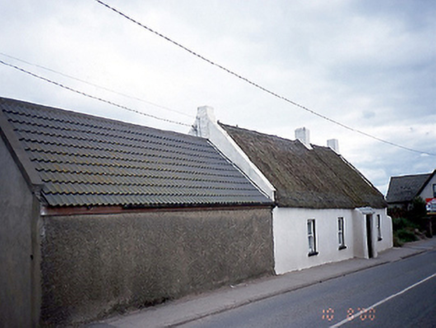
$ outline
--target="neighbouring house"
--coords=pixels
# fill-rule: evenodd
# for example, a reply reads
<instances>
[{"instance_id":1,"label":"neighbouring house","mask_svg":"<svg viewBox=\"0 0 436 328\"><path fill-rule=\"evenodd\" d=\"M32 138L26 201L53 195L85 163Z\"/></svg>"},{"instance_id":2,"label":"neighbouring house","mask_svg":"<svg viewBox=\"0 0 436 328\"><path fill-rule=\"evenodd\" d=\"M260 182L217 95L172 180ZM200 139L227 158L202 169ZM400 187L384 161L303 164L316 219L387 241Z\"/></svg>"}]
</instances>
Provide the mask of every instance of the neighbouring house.
<instances>
[{"instance_id":1,"label":"neighbouring house","mask_svg":"<svg viewBox=\"0 0 436 328\"><path fill-rule=\"evenodd\" d=\"M367 258L376 257L379 252L392 247L393 243L391 218L387 214L387 205L383 195L354 167L338 153L338 143L334 138L327 143L333 148L313 145L309 140L310 134L308 129L302 128L296 131L297 140L290 140L216 122L212 107L205 106L198 109L197 119L190 133L208 139L249 177L266 194L274 200L276 205L273 210L273 227L275 271L280 274L321 264L349 259L355 257Z\"/></svg>"},{"instance_id":2,"label":"neighbouring house","mask_svg":"<svg viewBox=\"0 0 436 328\"><path fill-rule=\"evenodd\" d=\"M399 208L403 210L410 210L413 199L420 196L427 204L427 212L430 214L436 214L436 170L431 173L399 176L391 177L386 198L389 206L389 208Z\"/></svg>"},{"instance_id":3,"label":"neighbouring house","mask_svg":"<svg viewBox=\"0 0 436 328\"><path fill-rule=\"evenodd\" d=\"M0 98L0 327L27 327L69 325L84 322L133 307L142 307L185 295L239 282L245 279L274 273L272 230L272 201L207 139L82 114L11 99Z\"/></svg>"}]
</instances>

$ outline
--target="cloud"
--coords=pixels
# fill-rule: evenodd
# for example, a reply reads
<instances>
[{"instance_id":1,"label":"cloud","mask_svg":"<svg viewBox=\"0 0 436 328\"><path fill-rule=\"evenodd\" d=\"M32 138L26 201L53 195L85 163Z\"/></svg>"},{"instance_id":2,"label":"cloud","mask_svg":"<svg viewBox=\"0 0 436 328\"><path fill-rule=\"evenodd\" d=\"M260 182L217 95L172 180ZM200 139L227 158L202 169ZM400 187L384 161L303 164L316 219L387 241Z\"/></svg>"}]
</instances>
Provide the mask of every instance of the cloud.
<instances>
[{"instance_id":1,"label":"cloud","mask_svg":"<svg viewBox=\"0 0 436 328\"><path fill-rule=\"evenodd\" d=\"M174 1L131 1L123 3L107 0L112 5L141 22L210 59L291 100L352 128L410 148L436 154L436 115L433 107L436 102L436 49L434 45L436 4L426 1L342 1L287 1L283 0L246 2L225 0L202 1L198 0ZM342 154L380 188L386 185L391 175L431 172L435 167L435 158L384 144L326 121L302 109L280 100L205 62L92 1L79 0L70 3L48 0L41 4L32 0L1 1L0 25L2 36L2 52L184 113L190 117L105 91L16 61L14 63L70 86L138 110L189 124L193 122L197 107L203 105L213 106L220 121L293 139L295 128L303 126L310 128L313 142L324 146L328 138L338 138ZM0 65L1 96L16 98L181 132L187 132L188 128L121 111L113 107L58 88Z\"/></svg>"}]
</instances>

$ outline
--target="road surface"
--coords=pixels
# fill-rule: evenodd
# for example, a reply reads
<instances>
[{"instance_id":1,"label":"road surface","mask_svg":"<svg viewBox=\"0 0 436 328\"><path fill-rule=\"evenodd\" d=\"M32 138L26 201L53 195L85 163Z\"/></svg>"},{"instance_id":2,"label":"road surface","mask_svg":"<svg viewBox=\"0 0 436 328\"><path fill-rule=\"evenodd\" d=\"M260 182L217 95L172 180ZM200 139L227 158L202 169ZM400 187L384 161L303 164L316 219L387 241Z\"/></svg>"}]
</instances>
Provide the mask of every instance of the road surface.
<instances>
[{"instance_id":1,"label":"road surface","mask_svg":"<svg viewBox=\"0 0 436 328\"><path fill-rule=\"evenodd\" d=\"M331 280L250 304L179 326L184 328L241 327L416 327L436 327L436 251L431 251L395 262L382 265L342 277Z\"/></svg>"}]
</instances>

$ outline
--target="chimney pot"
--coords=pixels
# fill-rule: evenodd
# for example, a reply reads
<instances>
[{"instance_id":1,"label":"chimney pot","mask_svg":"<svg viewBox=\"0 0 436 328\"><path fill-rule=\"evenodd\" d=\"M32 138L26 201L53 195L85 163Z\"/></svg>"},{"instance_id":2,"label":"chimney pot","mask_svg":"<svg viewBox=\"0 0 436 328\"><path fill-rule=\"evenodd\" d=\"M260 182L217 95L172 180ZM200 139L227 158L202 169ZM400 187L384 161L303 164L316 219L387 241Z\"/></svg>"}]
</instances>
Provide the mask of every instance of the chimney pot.
<instances>
[{"instance_id":1,"label":"chimney pot","mask_svg":"<svg viewBox=\"0 0 436 328\"><path fill-rule=\"evenodd\" d=\"M331 139L327 140L327 146L333 150L337 153L339 153L339 148L338 139Z\"/></svg>"},{"instance_id":2,"label":"chimney pot","mask_svg":"<svg viewBox=\"0 0 436 328\"><path fill-rule=\"evenodd\" d=\"M210 137L210 125L213 125L217 121L215 116L213 107L207 106L197 107L197 113L196 120L193 126L189 132L190 135L199 136L199 137L208 138Z\"/></svg>"},{"instance_id":3,"label":"chimney pot","mask_svg":"<svg viewBox=\"0 0 436 328\"><path fill-rule=\"evenodd\" d=\"M303 127L295 130L295 138L304 144L308 149L312 149L310 145L310 130L304 127Z\"/></svg>"}]
</instances>

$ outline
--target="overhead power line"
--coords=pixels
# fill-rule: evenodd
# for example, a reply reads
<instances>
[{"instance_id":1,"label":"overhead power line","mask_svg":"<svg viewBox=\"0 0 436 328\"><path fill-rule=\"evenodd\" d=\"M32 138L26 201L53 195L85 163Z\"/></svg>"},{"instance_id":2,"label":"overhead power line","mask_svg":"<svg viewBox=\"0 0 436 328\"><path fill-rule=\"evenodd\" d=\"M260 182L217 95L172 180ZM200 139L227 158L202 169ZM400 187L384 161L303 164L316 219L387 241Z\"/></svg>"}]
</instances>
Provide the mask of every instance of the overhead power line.
<instances>
[{"instance_id":1,"label":"overhead power line","mask_svg":"<svg viewBox=\"0 0 436 328\"><path fill-rule=\"evenodd\" d=\"M27 74L57 86L73 92L87 97L119 108L125 110L141 115L149 117L158 120L164 121L170 123L191 127L192 125L168 119L163 118L136 110L123 105L118 104L114 102L104 99L70 87L60 83L41 76L34 73L12 64L6 62L0 59L0 64L10 67Z\"/></svg>"},{"instance_id":2,"label":"overhead power line","mask_svg":"<svg viewBox=\"0 0 436 328\"><path fill-rule=\"evenodd\" d=\"M208 63L243 81L265 92L290 104L306 111L325 120L348 130L362 135L383 143L412 152L434 156L436 156L436 153L431 153L418 150L403 146L380 138L360 130L356 129L319 113L286 97L276 93L225 67L205 57L181 44L134 19L113 7L100 0L95 0L95 1L130 21L137 25L162 38L187 52Z\"/></svg>"},{"instance_id":3,"label":"overhead power line","mask_svg":"<svg viewBox=\"0 0 436 328\"><path fill-rule=\"evenodd\" d=\"M0 52L0 55L4 56L29 65L46 70L47 71L63 76L94 87L110 92L114 94L139 101L156 107L176 113L183 115L192 119L196 118L187 114L158 104L136 97L119 92L103 86L72 76L52 69L36 64L26 61L10 55L6 54Z\"/></svg>"}]
</instances>

